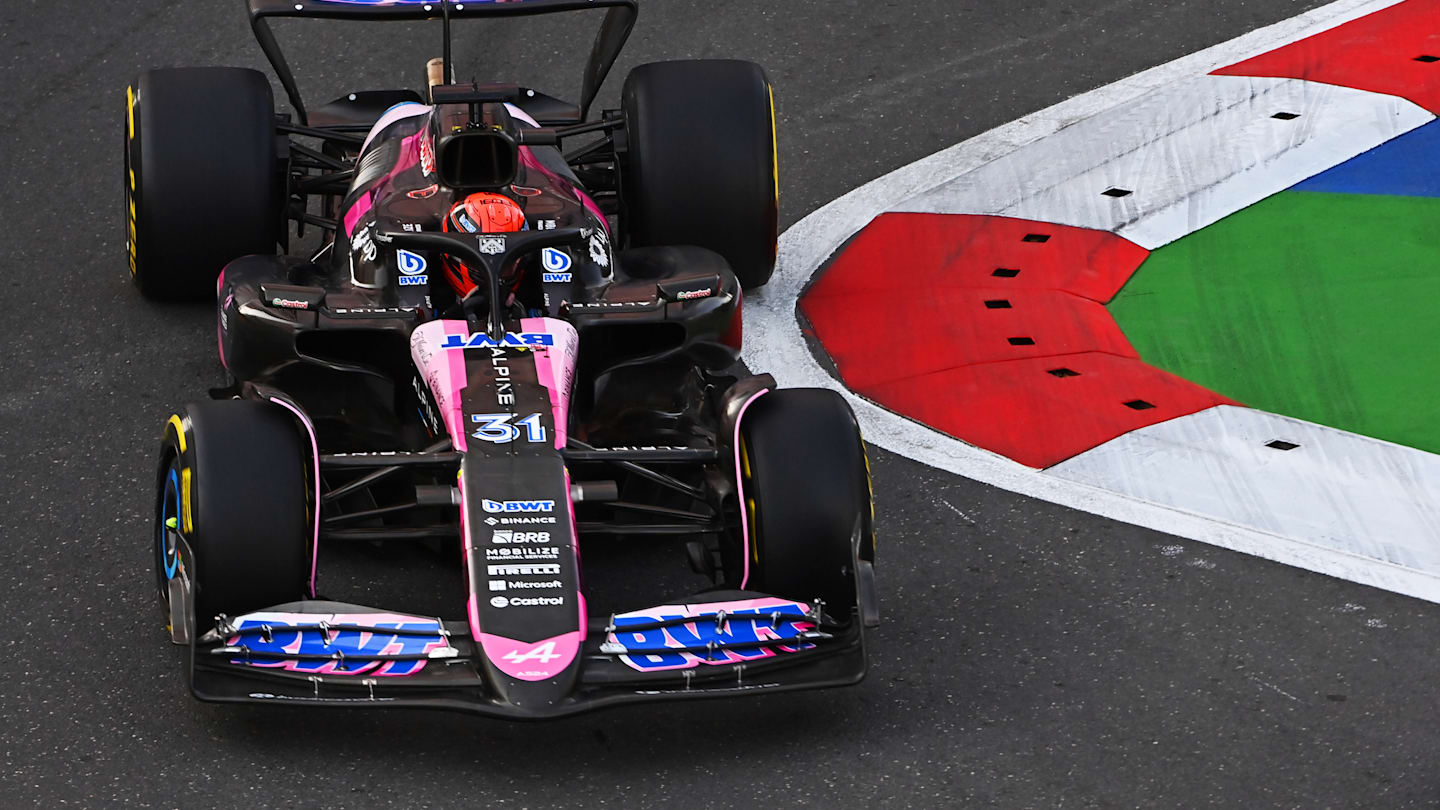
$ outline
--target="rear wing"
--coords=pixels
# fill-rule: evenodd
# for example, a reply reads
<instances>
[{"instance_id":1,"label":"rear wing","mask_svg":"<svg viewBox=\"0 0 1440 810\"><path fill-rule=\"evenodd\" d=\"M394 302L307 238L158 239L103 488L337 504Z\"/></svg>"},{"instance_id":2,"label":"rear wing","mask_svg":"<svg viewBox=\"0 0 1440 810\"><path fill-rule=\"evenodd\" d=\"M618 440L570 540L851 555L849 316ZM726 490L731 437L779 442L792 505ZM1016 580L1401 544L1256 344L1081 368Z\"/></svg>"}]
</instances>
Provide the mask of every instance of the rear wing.
<instances>
[{"instance_id":1,"label":"rear wing","mask_svg":"<svg viewBox=\"0 0 1440 810\"><path fill-rule=\"evenodd\" d=\"M580 120L585 120L590 106L628 38L638 17L638 0L246 0L253 31L262 50L271 64L302 124L308 124L308 116L293 75L267 21L271 17L374 21L398 20L403 21L441 20L443 24L445 76L450 74L450 22L457 19L527 16L604 8L609 9L600 27L584 73L580 106Z\"/></svg>"}]
</instances>

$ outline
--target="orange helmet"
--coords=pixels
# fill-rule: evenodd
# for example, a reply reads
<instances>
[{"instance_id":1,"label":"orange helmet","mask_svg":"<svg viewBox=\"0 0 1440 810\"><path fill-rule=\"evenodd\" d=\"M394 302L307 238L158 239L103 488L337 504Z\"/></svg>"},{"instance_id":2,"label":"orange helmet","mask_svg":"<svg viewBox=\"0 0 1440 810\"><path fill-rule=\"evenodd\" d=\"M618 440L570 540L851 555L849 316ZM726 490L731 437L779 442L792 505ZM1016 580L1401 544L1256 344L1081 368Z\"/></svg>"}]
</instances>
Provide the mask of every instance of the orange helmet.
<instances>
[{"instance_id":1,"label":"orange helmet","mask_svg":"<svg viewBox=\"0 0 1440 810\"><path fill-rule=\"evenodd\" d=\"M470 233L504 233L521 231L527 225L523 209L515 202L502 194L490 192L478 192L469 195L452 207L446 223L446 229Z\"/></svg>"},{"instance_id":2,"label":"orange helmet","mask_svg":"<svg viewBox=\"0 0 1440 810\"><path fill-rule=\"evenodd\" d=\"M466 233L485 234L516 232L526 229L527 225L523 209L514 201L502 194L491 192L478 192L470 194L452 206L443 224L443 230ZM447 257L443 262L448 281L457 294L463 298L476 288L462 264Z\"/></svg>"}]
</instances>

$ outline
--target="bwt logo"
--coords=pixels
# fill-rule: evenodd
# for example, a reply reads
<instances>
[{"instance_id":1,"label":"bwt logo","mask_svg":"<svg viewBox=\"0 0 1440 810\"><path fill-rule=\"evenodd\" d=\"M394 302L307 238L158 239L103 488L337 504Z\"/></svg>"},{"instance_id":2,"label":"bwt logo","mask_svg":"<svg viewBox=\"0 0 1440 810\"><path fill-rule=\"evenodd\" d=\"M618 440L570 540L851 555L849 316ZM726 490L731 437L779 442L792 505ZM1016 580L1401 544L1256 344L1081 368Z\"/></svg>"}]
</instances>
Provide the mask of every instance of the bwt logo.
<instances>
[{"instance_id":1,"label":"bwt logo","mask_svg":"<svg viewBox=\"0 0 1440 810\"><path fill-rule=\"evenodd\" d=\"M542 262L543 270L548 273L564 273L570 270L573 262L567 253L553 248L547 247L542 250Z\"/></svg>"},{"instance_id":2,"label":"bwt logo","mask_svg":"<svg viewBox=\"0 0 1440 810\"><path fill-rule=\"evenodd\" d=\"M427 261L421 256L408 250L401 249L397 251L397 264L401 273L407 276L419 275L425 273L427 269Z\"/></svg>"},{"instance_id":3,"label":"bwt logo","mask_svg":"<svg viewBox=\"0 0 1440 810\"><path fill-rule=\"evenodd\" d=\"M500 338L493 338L486 334L478 333L467 336L448 335L440 348L448 350L478 348L516 347L523 348L542 348L556 345L554 336L547 333L508 333Z\"/></svg>"},{"instance_id":4,"label":"bwt logo","mask_svg":"<svg viewBox=\"0 0 1440 810\"><path fill-rule=\"evenodd\" d=\"M677 607L675 613L642 611L614 617L612 636L623 661L634 670L645 671L693 668L700 665L726 665L814 648L804 638L815 626L806 606L799 602L772 607L741 609L727 613L727 621L720 627L714 612L707 611L699 615L687 616L683 607ZM703 649L712 644L716 645L713 653L695 654L679 651L662 653L624 654L627 650L674 648ZM784 641L794 639L795 643L768 647L753 646L759 641ZM663 622L682 622L660 628L636 629ZM741 645L737 650L725 645Z\"/></svg>"},{"instance_id":5,"label":"bwt logo","mask_svg":"<svg viewBox=\"0 0 1440 810\"><path fill-rule=\"evenodd\" d=\"M555 505L555 500L517 501L496 501L482 498L482 507L486 512L495 513L523 513L552 512Z\"/></svg>"},{"instance_id":6,"label":"bwt logo","mask_svg":"<svg viewBox=\"0 0 1440 810\"><path fill-rule=\"evenodd\" d=\"M262 667L282 668L290 671L314 674L401 676L414 674L424 668L426 660L381 661L365 660L366 655L405 656L431 656L449 645L435 621L401 622L377 622L373 631L327 629L316 625L293 625L273 620L262 621L247 619L242 621L238 629L244 632L230 638L228 644L242 644L250 650L247 659L234 659L231 663ZM317 657L303 660L265 660L266 655L302 654ZM265 633L254 632L261 627L268 627ZM337 653L353 658L335 657Z\"/></svg>"}]
</instances>

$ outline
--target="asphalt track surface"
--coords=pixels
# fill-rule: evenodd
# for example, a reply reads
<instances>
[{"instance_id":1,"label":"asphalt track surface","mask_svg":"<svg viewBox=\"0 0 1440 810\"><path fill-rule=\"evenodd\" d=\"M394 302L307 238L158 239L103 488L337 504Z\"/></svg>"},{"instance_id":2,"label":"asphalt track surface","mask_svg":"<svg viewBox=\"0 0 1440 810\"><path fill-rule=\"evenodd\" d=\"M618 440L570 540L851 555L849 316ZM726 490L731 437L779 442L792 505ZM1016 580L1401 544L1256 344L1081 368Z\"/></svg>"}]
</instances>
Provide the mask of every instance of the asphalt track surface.
<instances>
[{"instance_id":1,"label":"asphalt track surface","mask_svg":"<svg viewBox=\"0 0 1440 810\"><path fill-rule=\"evenodd\" d=\"M1435 757L1440 607L1017 497L873 449L885 625L872 636L870 679L852 690L625 709L535 726L432 713L328 712L198 705L182 689L179 651L166 644L149 564L151 462L165 415L222 381L208 308L149 305L130 286L123 257L119 154L124 83L144 67L261 63L237 1L96 3L7 0L0 7L0 87L8 114L0 126L0 312L4 487L0 489L0 806L266 807L867 806L894 807L1435 807L1440 799ZM651 0L631 47L601 99L613 105L625 69L644 60L729 56L763 62L777 85L785 224L875 176L1055 102L1318 5L1280 0L971 1L965 0L726 2ZM392 29L393 42L355 59L379 34L315 29L296 59L316 101L349 90L417 83L436 38L425 29ZM485 64L476 74L574 92L573 26L508 26L467 40ZM321 571L322 592L382 577L381 594L438 600L457 579L444 567L403 552L370 551ZM623 567L606 563L610 594L623 600Z\"/></svg>"}]
</instances>

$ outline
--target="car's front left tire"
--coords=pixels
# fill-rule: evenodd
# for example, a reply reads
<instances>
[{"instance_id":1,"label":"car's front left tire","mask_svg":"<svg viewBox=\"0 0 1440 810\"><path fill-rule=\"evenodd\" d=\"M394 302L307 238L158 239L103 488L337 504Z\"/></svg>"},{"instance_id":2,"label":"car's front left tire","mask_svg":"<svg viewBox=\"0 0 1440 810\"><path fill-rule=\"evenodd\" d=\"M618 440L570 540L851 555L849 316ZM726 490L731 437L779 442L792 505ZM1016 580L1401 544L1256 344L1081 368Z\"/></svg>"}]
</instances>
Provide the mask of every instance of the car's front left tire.
<instances>
[{"instance_id":1,"label":"car's front left tire","mask_svg":"<svg viewBox=\"0 0 1440 810\"><path fill-rule=\"evenodd\" d=\"M232 616L304 598L312 568L313 527L305 468L306 450L293 417L279 406L266 402L227 400L193 403L167 423L158 472L155 535L155 563L163 601L168 598L168 581L183 569L191 579L196 633L212 628L217 614ZM180 549L172 532L182 535L194 559L179 559ZM166 522L174 520L174 529L168 532Z\"/></svg>"},{"instance_id":2,"label":"car's front left tire","mask_svg":"<svg viewBox=\"0 0 1440 810\"><path fill-rule=\"evenodd\" d=\"M870 480L863 445L852 410L841 396L827 389L783 389L762 394L749 405L740 421L740 475L744 498L745 536L741 538L742 559L729 563L733 581L742 581L745 589L808 602L817 598L824 601L827 614L847 620L858 602L860 561L873 561L874 554Z\"/></svg>"}]
</instances>

